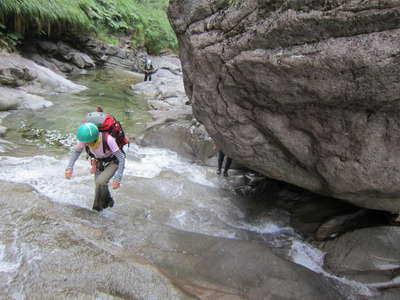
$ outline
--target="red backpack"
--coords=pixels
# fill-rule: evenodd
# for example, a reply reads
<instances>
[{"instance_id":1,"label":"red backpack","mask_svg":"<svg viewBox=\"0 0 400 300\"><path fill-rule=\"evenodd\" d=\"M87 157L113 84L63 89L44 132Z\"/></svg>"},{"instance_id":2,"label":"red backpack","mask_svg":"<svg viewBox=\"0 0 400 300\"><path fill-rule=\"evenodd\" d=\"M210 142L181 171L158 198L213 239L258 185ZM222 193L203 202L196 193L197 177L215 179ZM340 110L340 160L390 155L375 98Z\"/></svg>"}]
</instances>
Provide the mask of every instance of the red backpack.
<instances>
[{"instance_id":1,"label":"red backpack","mask_svg":"<svg viewBox=\"0 0 400 300\"><path fill-rule=\"evenodd\" d=\"M108 114L106 114L106 118L102 124L98 126L100 133L104 133L103 136L103 148L105 151L108 147L109 149L107 142L108 134L115 138L117 144L119 148L123 151L123 147L126 145L130 146L129 145L129 141L127 137L126 137L123 129L119 121L116 120L112 115Z\"/></svg>"},{"instance_id":2,"label":"red backpack","mask_svg":"<svg viewBox=\"0 0 400 300\"><path fill-rule=\"evenodd\" d=\"M125 134L120 122L115 119L111 114L105 114L105 119L103 114L100 122L103 121L100 125L96 120L96 116L92 121L90 115L93 115L97 113L103 113L103 109L100 107L96 107L96 113L88 114L86 121L95 123L98 127L99 131L102 134L103 148L104 153L109 147L107 143L108 135L110 135L115 138L117 144L120 150L124 153L123 148L125 145L129 145L129 141Z\"/></svg>"}]
</instances>

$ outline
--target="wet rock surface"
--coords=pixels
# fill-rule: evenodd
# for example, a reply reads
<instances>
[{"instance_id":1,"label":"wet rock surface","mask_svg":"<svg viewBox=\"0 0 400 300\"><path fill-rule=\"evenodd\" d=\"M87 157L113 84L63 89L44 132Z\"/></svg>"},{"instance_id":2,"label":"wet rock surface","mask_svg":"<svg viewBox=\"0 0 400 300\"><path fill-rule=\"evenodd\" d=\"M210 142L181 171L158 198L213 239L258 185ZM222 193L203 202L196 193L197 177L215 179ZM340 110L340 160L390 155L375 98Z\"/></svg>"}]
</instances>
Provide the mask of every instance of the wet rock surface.
<instances>
[{"instance_id":1,"label":"wet rock surface","mask_svg":"<svg viewBox=\"0 0 400 300\"><path fill-rule=\"evenodd\" d=\"M108 218L95 212L74 206L57 204L41 197L29 186L4 182L0 182L2 193L0 197L1 214L0 229L1 294L7 296L18 294L22 296L26 293L31 298L45 297L51 295L60 298L64 297L83 298L95 295L101 299L117 299L124 298L147 299L154 297L166 299L196 299L203 296L231 299L340 299L344 298L334 287L337 283L312 272L300 266L281 259L272 253L270 249L261 243L219 238L177 230L148 220L139 214L133 219L122 215L117 218ZM12 277L15 284L10 285L5 282Z\"/></svg>"},{"instance_id":2,"label":"wet rock surface","mask_svg":"<svg viewBox=\"0 0 400 300\"><path fill-rule=\"evenodd\" d=\"M400 160L399 149L398 95L400 90L398 50L399 46L398 4L394 1L267 1L245 0L229 6L220 1L186 1L171 1L169 14L179 41L186 91L192 103L194 114L223 151L238 162L269 177L288 182L319 193L350 201L358 206L395 212L400 210L399 189Z\"/></svg>"},{"instance_id":3,"label":"wet rock surface","mask_svg":"<svg viewBox=\"0 0 400 300\"><path fill-rule=\"evenodd\" d=\"M82 91L86 87L74 83L66 79L62 76L21 56L17 53L6 53L0 53L0 111L4 111L14 109L30 109L34 110L50 106L52 103L43 98L44 95L62 93L72 93Z\"/></svg>"},{"instance_id":4,"label":"wet rock surface","mask_svg":"<svg viewBox=\"0 0 400 300\"><path fill-rule=\"evenodd\" d=\"M65 41L34 40L28 41L22 51L26 57L56 72L65 74L74 73L84 73L97 67L102 67L122 69L139 72L142 68L143 63L142 60L145 54L137 50L131 49L128 42L122 45L122 40L119 46L114 46L92 38L83 36L81 37L65 37Z\"/></svg>"},{"instance_id":5,"label":"wet rock surface","mask_svg":"<svg viewBox=\"0 0 400 300\"><path fill-rule=\"evenodd\" d=\"M152 146L166 148L176 152L183 157L197 162L203 164L211 157L215 155L214 143L203 126L193 118L192 109L184 89L180 59L173 55L167 55L152 58L154 66L159 70L152 76L152 80L136 84L132 86L132 94L140 95L146 99L152 116L152 121L147 123L147 128L144 133L138 140L141 145L146 146Z\"/></svg>"},{"instance_id":6,"label":"wet rock surface","mask_svg":"<svg viewBox=\"0 0 400 300\"><path fill-rule=\"evenodd\" d=\"M324 246L328 253L326 257L326 263L329 268L336 273L345 274L356 277L361 277L367 273L370 277L375 270L376 276L387 276L391 279L400 268L399 252L397 247L400 234L400 227L382 226L373 228L365 228L344 234L335 241L327 242Z\"/></svg>"}]
</instances>

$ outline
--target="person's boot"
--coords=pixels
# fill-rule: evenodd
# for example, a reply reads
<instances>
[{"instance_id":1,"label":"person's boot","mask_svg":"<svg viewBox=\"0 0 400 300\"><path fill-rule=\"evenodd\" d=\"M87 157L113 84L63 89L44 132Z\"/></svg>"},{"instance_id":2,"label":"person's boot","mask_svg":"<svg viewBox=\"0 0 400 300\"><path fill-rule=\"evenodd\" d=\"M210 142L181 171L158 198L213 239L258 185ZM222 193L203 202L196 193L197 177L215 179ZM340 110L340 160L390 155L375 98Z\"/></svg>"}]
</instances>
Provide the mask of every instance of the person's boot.
<instances>
[{"instance_id":1,"label":"person's boot","mask_svg":"<svg viewBox=\"0 0 400 300\"><path fill-rule=\"evenodd\" d=\"M112 195L109 195L107 203L108 203L108 207L112 208L114 205L114 201L112 197L110 196Z\"/></svg>"},{"instance_id":2,"label":"person's boot","mask_svg":"<svg viewBox=\"0 0 400 300\"><path fill-rule=\"evenodd\" d=\"M221 169L218 169L216 173L218 175L222 174L221 173Z\"/></svg>"},{"instance_id":3,"label":"person's boot","mask_svg":"<svg viewBox=\"0 0 400 300\"><path fill-rule=\"evenodd\" d=\"M99 211L103 210L103 209L108 207L108 197L110 194L107 185L100 185L96 190L95 194L95 198L93 206L93 209Z\"/></svg>"},{"instance_id":4,"label":"person's boot","mask_svg":"<svg viewBox=\"0 0 400 300\"><path fill-rule=\"evenodd\" d=\"M223 174L224 177L228 177L228 172L226 169Z\"/></svg>"}]
</instances>

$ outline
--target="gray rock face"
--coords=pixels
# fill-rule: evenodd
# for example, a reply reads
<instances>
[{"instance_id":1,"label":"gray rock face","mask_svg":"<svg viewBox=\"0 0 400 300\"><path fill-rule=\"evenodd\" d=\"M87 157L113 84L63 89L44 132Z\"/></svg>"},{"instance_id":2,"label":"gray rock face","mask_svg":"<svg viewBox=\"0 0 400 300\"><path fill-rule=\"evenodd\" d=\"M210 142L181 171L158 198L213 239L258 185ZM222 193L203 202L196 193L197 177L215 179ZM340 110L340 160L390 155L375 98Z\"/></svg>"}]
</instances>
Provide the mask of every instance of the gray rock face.
<instances>
[{"instance_id":1,"label":"gray rock face","mask_svg":"<svg viewBox=\"0 0 400 300\"><path fill-rule=\"evenodd\" d=\"M176 229L172 227L140 218L125 223L126 227L135 232L135 238L130 237L131 232L122 234L123 243L116 245L109 240L110 230L117 227L113 219L105 224L102 216L68 204L61 210L58 204L54 204L34 191L30 186L0 181L0 204L2 208L2 217L0 221L2 252L9 254L2 261L2 299L8 299L28 281L21 295L29 295L29 299L46 299L50 294L55 299L152 299L184 300L195 299L255 300L262 299L281 300L285 299L330 300L347 299L341 293L345 288L335 281L278 257L264 243L216 237ZM34 253L38 258L33 266L23 266L25 272L20 272L18 261L22 255L28 255ZM9 224L13 224L20 234L16 237ZM77 221L70 222L73 215ZM7 265L16 267L7 270ZM12 284L6 281L12 278Z\"/></svg>"},{"instance_id":2,"label":"gray rock face","mask_svg":"<svg viewBox=\"0 0 400 300\"><path fill-rule=\"evenodd\" d=\"M400 266L400 256L397 245L400 240L400 231L398 227L382 226L383 227L368 228L362 229L347 233L335 240L329 241L324 245L324 249L327 253L325 260L328 268L336 273L350 275L359 279L366 276L370 271L369 279L376 278L390 280L393 276Z\"/></svg>"},{"instance_id":3,"label":"gray rock face","mask_svg":"<svg viewBox=\"0 0 400 300\"><path fill-rule=\"evenodd\" d=\"M294 184L319 193L347 200L362 207L392 211L400 211L400 124L399 120L400 64L400 36L399 9L397 1L303 1L273 1L241 0L237 6L224 6L224 1L192 0L170 2L169 15L178 36L186 91L192 103L195 116L202 123L221 149L236 161L267 176Z\"/></svg>"},{"instance_id":4,"label":"gray rock face","mask_svg":"<svg viewBox=\"0 0 400 300\"><path fill-rule=\"evenodd\" d=\"M52 105L52 102L46 100L40 96L31 94L26 92L22 90L3 87L0 86L0 111L4 111L14 109L28 109L35 110L48 107Z\"/></svg>"},{"instance_id":5,"label":"gray rock face","mask_svg":"<svg viewBox=\"0 0 400 300\"><path fill-rule=\"evenodd\" d=\"M86 89L86 87L75 84L56 73L25 58L16 53L0 53L0 111L4 111L14 109L29 109L34 110L52 106L51 102L43 98L44 95L62 93L74 93Z\"/></svg>"},{"instance_id":6,"label":"gray rock face","mask_svg":"<svg viewBox=\"0 0 400 300\"><path fill-rule=\"evenodd\" d=\"M127 46L123 48L110 45L98 40L83 36L81 37L76 37L72 40L66 39L69 43L61 41L55 42L44 40L32 40L24 49L24 55L39 64L51 69L56 72L63 73L83 73L98 66L138 71L142 55L140 55L135 51Z\"/></svg>"},{"instance_id":7,"label":"gray rock face","mask_svg":"<svg viewBox=\"0 0 400 300\"><path fill-rule=\"evenodd\" d=\"M60 75L55 73L47 68L39 65L32 61L21 56L17 53L0 53L0 86L4 85L8 87L17 87L22 90L36 94L63 93L72 93L84 90L87 87L75 84L69 80Z\"/></svg>"},{"instance_id":8,"label":"gray rock face","mask_svg":"<svg viewBox=\"0 0 400 300\"><path fill-rule=\"evenodd\" d=\"M26 83L34 80L37 76L34 74L27 68L22 67L22 68L11 67L11 68L0 69L0 84L5 85L12 87L17 87L25 85Z\"/></svg>"},{"instance_id":9,"label":"gray rock face","mask_svg":"<svg viewBox=\"0 0 400 300\"><path fill-rule=\"evenodd\" d=\"M171 150L188 159L195 160L200 163L204 163L216 152L212 149L214 144L204 129L204 127L194 120L178 120L163 123L157 126L154 126L146 130L145 134L141 138L139 143L143 146L152 146L166 148Z\"/></svg>"},{"instance_id":10,"label":"gray rock face","mask_svg":"<svg viewBox=\"0 0 400 300\"><path fill-rule=\"evenodd\" d=\"M153 146L169 149L188 159L204 164L216 152L213 149L213 142L202 125L193 119L192 109L190 105L187 105L188 99L185 93L182 77L181 63L177 57L173 55L168 55L159 57L152 57L154 64L158 70L152 77L152 81L141 82L132 86L132 93L143 96L147 101L150 111L152 117L152 121L146 124L146 131L137 141L143 146Z\"/></svg>"}]
</instances>

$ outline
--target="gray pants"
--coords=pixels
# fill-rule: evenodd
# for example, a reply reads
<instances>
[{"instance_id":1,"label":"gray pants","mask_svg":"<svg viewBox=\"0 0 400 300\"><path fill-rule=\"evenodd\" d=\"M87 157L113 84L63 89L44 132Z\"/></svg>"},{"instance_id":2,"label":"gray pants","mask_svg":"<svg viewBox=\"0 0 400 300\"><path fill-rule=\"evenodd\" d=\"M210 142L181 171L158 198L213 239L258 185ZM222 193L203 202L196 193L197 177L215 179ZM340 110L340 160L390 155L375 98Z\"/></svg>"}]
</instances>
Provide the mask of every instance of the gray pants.
<instances>
[{"instance_id":1,"label":"gray pants","mask_svg":"<svg viewBox=\"0 0 400 300\"><path fill-rule=\"evenodd\" d=\"M95 176L95 197L93 205L93 209L99 211L103 209L113 205L113 201L110 192L108 188L108 183L117 170L119 165L113 161L105 165L104 171L97 170Z\"/></svg>"}]
</instances>

